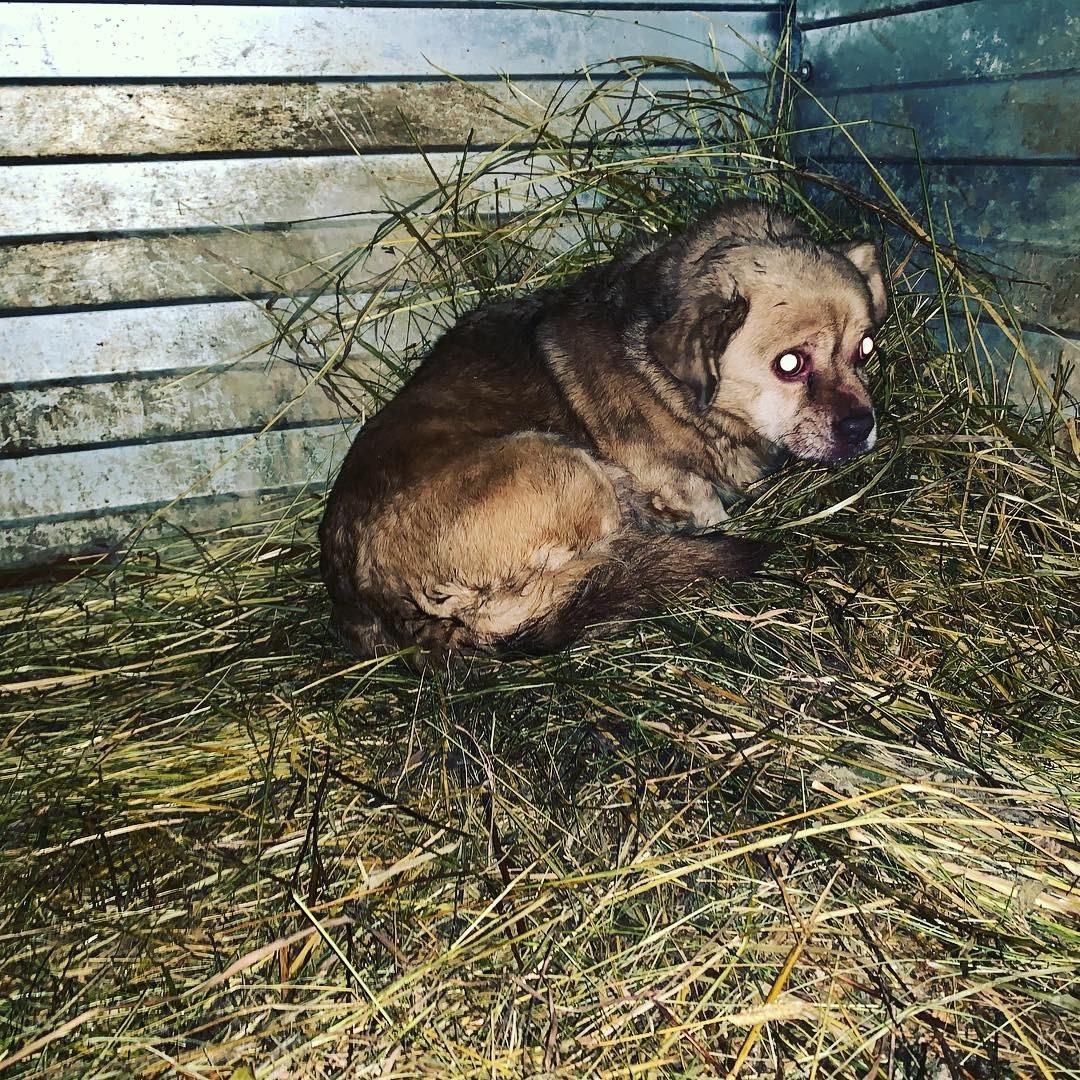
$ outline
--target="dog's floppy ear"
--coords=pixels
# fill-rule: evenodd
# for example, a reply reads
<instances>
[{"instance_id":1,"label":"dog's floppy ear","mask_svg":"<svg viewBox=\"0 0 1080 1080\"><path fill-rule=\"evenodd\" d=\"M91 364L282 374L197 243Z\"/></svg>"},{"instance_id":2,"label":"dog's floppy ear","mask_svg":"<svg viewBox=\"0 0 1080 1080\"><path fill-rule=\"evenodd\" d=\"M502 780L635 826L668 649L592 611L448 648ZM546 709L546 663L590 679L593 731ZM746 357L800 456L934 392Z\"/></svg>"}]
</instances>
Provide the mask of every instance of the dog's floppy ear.
<instances>
[{"instance_id":1,"label":"dog's floppy ear","mask_svg":"<svg viewBox=\"0 0 1080 1080\"><path fill-rule=\"evenodd\" d=\"M715 296L695 298L686 302L647 336L652 355L676 378L694 391L699 408L706 409L715 397L719 378L719 361L731 337L745 321L749 308L749 302L735 290L727 300L718 300Z\"/></svg>"},{"instance_id":2,"label":"dog's floppy ear","mask_svg":"<svg viewBox=\"0 0 1080 1080\"><path fill-rule=\"evenodd\" d=\"M835 250L853 264L867 283L871 296L873 317L879 325L884 319L887 309L887 292L877 246L871 241L853 241L836 245Z\"/></svg>"}]
</instances>

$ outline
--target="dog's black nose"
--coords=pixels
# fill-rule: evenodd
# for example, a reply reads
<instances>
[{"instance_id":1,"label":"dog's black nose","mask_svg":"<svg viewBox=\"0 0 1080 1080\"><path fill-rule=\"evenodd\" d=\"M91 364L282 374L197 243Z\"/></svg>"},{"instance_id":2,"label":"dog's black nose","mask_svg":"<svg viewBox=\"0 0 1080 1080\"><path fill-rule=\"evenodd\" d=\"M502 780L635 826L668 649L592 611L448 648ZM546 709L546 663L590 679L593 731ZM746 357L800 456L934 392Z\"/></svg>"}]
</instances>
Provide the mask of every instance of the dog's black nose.
<instances>
[{"instance_id":1,"label":"dog's black nose","mask_svg":"<svg viewBox=\"0 0 1080 1080\"><path fill-rule=\"evenodd\" d=\"M875 426L875 418L872 409L864 409L852 413L846 417L834 421L833 429L836 436L849 444L857 444L863 442L869 435Z\"/></svg>"}]
</instances>

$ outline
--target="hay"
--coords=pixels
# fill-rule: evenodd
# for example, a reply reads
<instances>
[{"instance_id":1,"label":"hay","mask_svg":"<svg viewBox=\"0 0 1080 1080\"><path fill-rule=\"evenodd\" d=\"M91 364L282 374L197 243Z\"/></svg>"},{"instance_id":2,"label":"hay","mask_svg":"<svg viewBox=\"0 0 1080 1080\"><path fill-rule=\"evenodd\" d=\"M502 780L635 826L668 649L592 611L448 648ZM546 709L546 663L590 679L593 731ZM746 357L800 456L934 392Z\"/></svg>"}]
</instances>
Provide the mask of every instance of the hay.
<instances>
[{"instance_id":1,"label":"hay","mask_svg":"<svg viewBox=\"0 0 1080 1080\"><path fill-rule=\"evenodd\" d=\"M641 231L677 225L725 193L752 191L799 211L823 237L884 221L896 302L874 378L886 421L875 453L834 472L798 466L769 481L736 526L784 541L769 570L747 583L673 597L669 612L555 657L415 676L393 659L355 663L329 642L314 557L319 495L298 497L254 525L136 546L120 565L92 564L74 581L0 596L3 1046L6 1075L250 1077L595 1075L877 1077L1080 1076L1078 832L1078 445L1058 395L1024 411L1004 403L1005 369L983 356L982 326L1011 327L1008 309L957 252L929 243L920 215L891 196L808 201L823 183L790 163L786 133L753 114L711 73L693 70L702 88L651 100L635 76L544 117L522 102L520 139L470 156L457 179L420 205L398 208L377 243L407 250L400 271L369 281L359 252L336 261L278 313L283 354L361 412L388 394L416 355L394 343L490 296L559 280ZM932 332L946 309L964 329L946 350Z\"/></svg>"}]
</instances>

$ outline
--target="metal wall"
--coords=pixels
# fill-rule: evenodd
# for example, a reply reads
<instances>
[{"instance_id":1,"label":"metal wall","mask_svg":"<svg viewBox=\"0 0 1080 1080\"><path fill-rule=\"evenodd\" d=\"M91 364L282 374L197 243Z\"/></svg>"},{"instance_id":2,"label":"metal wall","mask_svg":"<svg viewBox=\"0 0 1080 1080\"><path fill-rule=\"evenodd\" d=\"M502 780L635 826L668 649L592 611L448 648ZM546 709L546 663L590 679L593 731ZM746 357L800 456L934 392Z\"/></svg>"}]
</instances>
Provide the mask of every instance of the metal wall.
<instances>
[{"instance_id":1,"label":"metal wall","mask_svg":"<svg viewBox=\"0 0 1080 1080\"><path fill-rule=\"evenodd\" d=\"M806 87L837 120L853 125L847 130L910 207L922 208L924 176L934 217L945 240L951 227L958 243L982 254L1014 280L1011 291L1020 308L1030 346L1048 373L1062 355L1080 369L1080 156L1080 123L1076 122L1080 92L1080 6L1073 0L799 0L796 8L803 60L811 65ZM833 171L864 187L874 187L847 137L834 127L803 138L801 148ZM830 123L825 111L805 98L799 108L800 123L808 128ZM1074 395L1080 395L1080 370L1069 384Z\"/></svg>"},{"instance_id":2,"label":"metal wall","mask_svg":"<svg viewBox=\"0 0 1080 1080\"><path fill-rule=\"evenodd\" d=\"M303 382L285 365L265 366L272 327L256 301L305 287L313 268L371 237L387 194L402 201L433 186L428 164L450 169L464 143L498 143L512 131L447 72L481 82L496 96L510 93L499 77L508 74L541 106L563 76L589 64L635 54L677 55L754 80L779 39L780 2L572 4L520 6L448 1L397 5L337 3L194 4L2 3L0 14L0 567L39 562L61 553L112 546L156 508L168 506L167 519L192 529L245 517L265 496L323 483L345 440L331 403L311 394L289 405ZM434 153L427 163L416 152L416 135ZM281 412L274 429L255 441L252 436Z\"/></svg>"}]
</instances>

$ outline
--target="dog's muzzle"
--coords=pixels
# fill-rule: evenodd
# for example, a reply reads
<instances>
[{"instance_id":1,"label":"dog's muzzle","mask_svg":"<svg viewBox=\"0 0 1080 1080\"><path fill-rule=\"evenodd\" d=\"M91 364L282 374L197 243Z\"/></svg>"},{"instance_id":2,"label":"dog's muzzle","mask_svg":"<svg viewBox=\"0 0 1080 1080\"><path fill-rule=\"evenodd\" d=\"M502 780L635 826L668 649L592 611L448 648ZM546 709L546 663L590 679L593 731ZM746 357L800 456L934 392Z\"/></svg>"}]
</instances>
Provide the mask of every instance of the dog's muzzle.
<instances>
[{"instance_id":1,"label":"dog's muzzle","mask_svg":"<svg viewBox=\"0 0 1080 1080\"><path fill-rule=\"evenodd\" d=\"M872 409L866 408L852 413L845 417L834 420L832 425L834 437L839 445L845 445L853 450L867 440L876 425L875 415Z\"/></svg>"}]
</instances>

